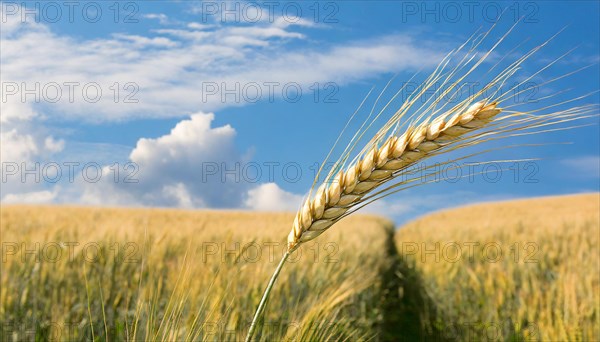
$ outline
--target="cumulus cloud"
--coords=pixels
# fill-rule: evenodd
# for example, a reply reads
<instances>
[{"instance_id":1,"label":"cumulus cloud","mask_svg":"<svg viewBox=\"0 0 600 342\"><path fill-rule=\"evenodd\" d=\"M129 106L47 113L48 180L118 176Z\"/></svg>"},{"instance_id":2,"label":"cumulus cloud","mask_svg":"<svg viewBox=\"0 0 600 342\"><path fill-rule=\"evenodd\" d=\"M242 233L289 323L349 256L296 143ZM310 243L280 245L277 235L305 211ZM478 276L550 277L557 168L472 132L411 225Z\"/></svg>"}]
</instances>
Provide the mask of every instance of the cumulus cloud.
<instances>
[{"instance_id":1,"label":"cumulus cloud","mask_svg":"<svg viewBox=\"0 0 600 342\"><path fill-rule=\"evenodd\" d=\"M244 203L247 208L260 211L293 211L297 210L302 201L303 197L300 195L295 194L282 190L276 183L266 183L251 189L247 192L247 197Z\"/></svg>"},{"instance_id":2,"label":"cumulus cloud","mask_svg":"<svg viewBox=\"0 0 600 342\"><path fill-rule=\"evenodd\" d=\"M190 208L197 207L217 207L222 208L237 207L241 205L242 197L249 185L241 179L241 169L246 157L244 153L238 151L235 145L236 130L229 125L213 127L214 113L197 113L178 123L168 134L155 138L141 138L129 155L130 167L127 173L122 173L119 180L115 182L113 178L104 178L102 182L90 184L83 182L79 185L84 189L81 201L89 203L100 203L107 194L106 188L110 188L110 193L116 194L115 200L120 202L134 199L133 204Z\"/></svg>"},{"instance_id":3,"label":"cumulus cloud","mask_svg":"<svg viewBox=\"0 0 600 342\"><path fill-rule=\"evenodd\" d=\"M235 146L236 129L228 125L213 127L214 113L196 113L189 118L181 121L168 134L155 138L143 138L139 140L128 159L139 168L131 179L135 182L126 182L123 174L116 182L112 176L115 173L105 166L102 173L109 176L96 183L85 182L80 178L74 188L83 189L79 196L82 203L98 205L142 205L191 208L243 208L262 211L295 211L303 199L302 195L287 192L274 183L258 184L244 176L244 163L248 160L246 151L238 151Z\"/></svg>"}]
</instances>

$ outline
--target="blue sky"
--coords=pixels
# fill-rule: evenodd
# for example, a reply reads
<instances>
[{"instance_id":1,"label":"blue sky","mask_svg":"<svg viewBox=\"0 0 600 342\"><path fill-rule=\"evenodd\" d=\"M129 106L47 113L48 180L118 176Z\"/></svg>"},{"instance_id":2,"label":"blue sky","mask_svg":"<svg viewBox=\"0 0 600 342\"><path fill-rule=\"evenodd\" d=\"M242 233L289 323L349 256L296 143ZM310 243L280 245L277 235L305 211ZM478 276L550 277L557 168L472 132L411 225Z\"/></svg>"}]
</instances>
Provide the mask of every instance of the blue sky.
<instances>
[{"instance_id":1,"label":"blue sky","mask_svg":"<svg viewBox=\"0 0 600 342\"><path fill-rule=\"evenodd\" d=\"M445 55L477 31L488 31L501 10L505 12L481 49L488 48L516 22L520 21L491 57L485 70L504 57L509 61L564 30L523 66L521 80L570 50L577 48L534 80L539 83L584 67L588 69L535 90L537 97L569 89L555 98L557 102L599 90L599 29L600 5L597 1L497 2L398 2L392 1L304 2L228 2L162 1L138 3L88 2L26 2L26 12L19 2L3 1L1 18L2 144L2 202L272 210L295 210L312 183L315 164L322 161L344 124L372 88L374 94L365 101L370 106L389 80L394 79L381 99L388 99L417 72L416 83L437 65ZM476 161L536 158L540 161L503 164L499 178L480 176L455 182L445 181L404 191L372 206L368 211L389 216L399 223L432 210L476 201L598 191L600 167L598 117L580 121L588 127L497 142L486 147L514 144L545 144L539 147L522 147L485 155ZM572 105L599 103L598 93ZM370 110L365 107L357 116L364 119ZM533 109L540 104L528 103L522 108ZM100 168L103 175L93 177Z\"/></svg>"}]
</instances>

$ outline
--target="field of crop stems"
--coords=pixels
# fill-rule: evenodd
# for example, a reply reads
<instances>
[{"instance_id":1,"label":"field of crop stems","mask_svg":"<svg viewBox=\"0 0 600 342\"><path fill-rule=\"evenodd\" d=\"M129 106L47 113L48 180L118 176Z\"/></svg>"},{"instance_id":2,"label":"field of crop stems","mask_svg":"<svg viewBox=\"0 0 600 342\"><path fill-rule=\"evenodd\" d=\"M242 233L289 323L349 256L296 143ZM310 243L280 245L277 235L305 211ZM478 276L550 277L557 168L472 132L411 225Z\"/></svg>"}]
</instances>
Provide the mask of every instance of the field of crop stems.
<instances>
[{"instance_id":1,"label":"field of crop stems","mask_svg":"<svg viewBox=\"0 0 600 342\"><path fill-rule=\"evenodd\" d=\"M428 340L543 340L597 340L600 335L599 256L599 194L591 194L475 205L431 214L396 230L395 237L391 222L371 216L355 216L344 220L330 234L306 243L291 256L271 297L256 339L264 341L345 340L349 341ZM3 340L158 340L243 341L266 281L288 245L285 238L292 215L243 212L43 206L3 206L1 218L2 265L0 319Z\"/></svg>"},{"instance_id":2,"label":"field of crop stems","mask_svg":"<svg viewBox=\"0 0 600 342\"><path fill-rule=\"evenodd\" d=\"M2 208L1 235L3 254L0 316L3 340L107 340L176 340L235 341L243 339L267 278L286 247L285 237L292 214L266 214L235 212L204 212L152 209L114 209L12 206ZM273 297L259 337L263 340L347 340L368 339L378 335L381 324L382 272L391 265L386 245L392 233L390 222L371 217L357 217L343 223L338 231L296 251Z\"/></svg>"},{"instance_id":3,"label":"field of crop stems","mask_svg":"<svg viewBox=\"0 0 600 342\"><path fill-rule=\"evenodd\" d=\"M396 242L408 274L418 275L421 295L429 305L419 307L420 316L427 317L423 322L423 330L447 339L480 340L592 341L600 339L600 240L599 194L589 194L476 205L437 213L415 221L396 233Z\"/></svg>"}]
</instances>

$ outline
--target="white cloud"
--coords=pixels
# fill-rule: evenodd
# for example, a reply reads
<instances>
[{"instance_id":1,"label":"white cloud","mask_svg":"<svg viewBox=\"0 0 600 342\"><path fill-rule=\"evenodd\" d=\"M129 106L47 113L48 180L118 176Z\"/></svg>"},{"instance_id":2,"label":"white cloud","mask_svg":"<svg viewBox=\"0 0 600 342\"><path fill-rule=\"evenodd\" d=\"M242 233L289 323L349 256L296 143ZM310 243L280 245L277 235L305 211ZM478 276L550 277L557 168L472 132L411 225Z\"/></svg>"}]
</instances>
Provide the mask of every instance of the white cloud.
<instances>
[{"instance_id":1,"label":"white cloud","mask_svg":"<svg viewBox=\"0 0 600 342\"><path fill-rule=\"evenodd\" d=\"M167 38L163 37L156 37L150 38L137 35L113 34L113 37L120 40L123 40L134 45L135 46L140 48L149 47L174 47L180 44Z\"/></svg>"},{"instance_id":2,"label":"white cloud","mask_svg":"<svg viewBox=\"0 0 600 342\"><path fill-rule=\"evenodd\" d=\"M247 208L260 211L296 211L302 202L303 196L284 191L275 183L266 183L249 190L247 193L247 197L244 203Z\"/></svg>"},{"instance_id":3,"label":"white cloud","mask_svg":"<svg viewBox=\"0 0 600 342\"><path fill-rule=\"evenodd\" d=\"M52 153L61 152L64 148L64 140L60 139L61 140L56 140L55 138L51 136L47 136L44 141L44 146L46 150Z\"/></svg>"},{"instance_id":4,"label":"white cloud","mask_svg":"<svg viewBox=\"0 0 600 342\"><path fill-rule=\"evenodd\" d=\"M158 20L160 24L165 25L169 23L170 22L168 16L162 13L148 13L150 14L146 14L142 15L143 18L150 19L154 19Z\"/></svg>"},{"instance_id":5,"label":"white cloud","mask_svg":"<svg viewBox=\"0 0 600 342\"><path fill-rule=\"evenodd\" d=\"M259 38L272 38L276 37L285 38L296 38L300 39L306 37L302 34L298 33L285 31L284 29L276 27L232 27L225 30L225 35L242 36L254 37Z\"/></svg>"},{"instance_id":6,"label":"white cloud","mask_svg":"<svg viewBox=\"0 0 600 342\"><path fill-rule=\"evenodd\" d=\"M193 30L177 29L158 29L152 31L157 33L167 35L186 40L199 41L211 37L212 33L210 32L206 32L194 29Z\"/></svg>"},{"instance_id":7,"label":"white cloud","mask_svg":"<svg viewBox=\"0 0 600 342\"><path fill-rule=\"evenodd\" d=\"M96 183L87 182L80 176L76 177L76 182L61 192L62 198L57 199L58 202L69 203L75 202L89 205L102 206L142 206L147 205L136 190L137 183L123 183L123 177L118 178L119 182L114 182L113 173L106 165L102 170L103 177Z\"/></svg>"},{"instance_id":8,"label":"white cloud","mask_svg":"<svg viewBox=\"0 0 600 342\"><path fill-rule=\"evenodd\" d=\"M13 122L22 121L29 121L39 115L33 108L22 101L6 101L5 102L3 98L0 104L0 123L3 125ZM9 87L2 89L3 93Z\"/></svg>"},{"instance_id":9,"label":"white cloud","mask_svg":"<svg viewBox=\"0 0 600 342\"><path fill-rule=\"evenodd\" d=\"M186 25L186 27L187 27L194 30L205 30L210 29L215 27L215 25L198 23L196 22L191 22Z\"/></svg>"},{"instance_id":10,"label":"white cloud","mask_svg":"<svg viewBox=\"0 0 600 342\"><path fill-rule=\"evenodd\" d=\"M15 194L9 194L5 196L2 200L3 203L16 203L39 204L46 204L51 203L56 199L58 189L53 191L43 190L45 191L30 192Z\"/></svg>"},{"instance_id":11,"label":"white cloud","mask_svg":"<svg viewBox=\"0 0 600 342\"><path fill-rule=\"evenodd\" d=\"M179 182L174 185L165 185L162 191L165 196L175 201L175 206L183 208L188 208L201 207L206 206L198 201L193 199L187 188L183 183Z\"/></svg>"},{"instance_id":12,"label":"white cloud","mask_svg":"<svg viewBox=\"0 0 600 342\"><path fill-rule=\"evenodd\" d=\"M30 161L34 155L38 154L38 146L34 138L31 134L22 134L16 129L10 129L12 130L2 132L0 138L2 146L1 150L2 162L16 162L20 163L24 161Z\"/></svg>"},{"instance_id":13,"label":"white cloud","mask_svg":"<svg viewBox=\"0 0 600 342\"><path fill-rule=\"evenodd\" d=\"M239 103L223 103L220 96L205 98L201 96L203 82L249 83L276 82L282 84L295 82L308 87L315 82L349 82L383 73L434 65L442 55L440 49L423 41L415 41L405 34L315 47L293 46L293 42L307 37L296 29L310 24L304 21L290 22L277 18L270 22L262 21L254 25L210 25L194 23L179 23L150 29L148 34L115 33L107 38L83 39L57 33L44 24L20 23L20 15L8 15L2 31L3 49L2 71L4 83L25 84L29 89L39 83L41 98L40 103L27 102L22 115L31 110L44 113L44 118L74 119L89 122L133 120L140 118L179 117L197 111L212 111ZM19 87L19 93L8 96L8 103L19 102L22 93ZM147 18L166 19L164 15L148 13ZM61 95L55 103L52 95L55 90ZM98 88L102 92L102 96L95 97ZM70 82L77 82L73 87L64 84ZM128 82L136 86L125 88Z\"/></svg>"},{"instance_id":14,"label":"white cloud","mask_svg":"<svg viewBox=\"0 0 600 342\"><path fill-rule=\"evenodd\" d=\"M175 161L189 162L193 163L198 156L206 157L207 156L216 157L222 153L226 153L231 154L234 149L233 144L233 139L235 135L235 131L230 125L214 128L211 127L211 123L214 119L214 114L197 113L191 116L190 120L184 120L180 122L171 130L170 134L154 139L143 138L138 141L135 149L131 152L130 159L142 166L147 166L160 161L161 164L169 164Z\"/></svg>"},{"instance_id":15,"label":"white cloud","mask_svg":"<svg viewBox=\"0 0 600 342\"><path fill-rule=\"evenodd\" d=\"M63 139L57 139L52 136L47 128L36 124L35 120L40 120L38 113L19 102L14 103L0 103L0 109L2 116L0 134L0 162L28 163L41 158L48 159L54 154L63 150L65 142Z\"/></svg>"},{"instance_id":16,"label":"white cloud","mask_svg":"<svg viewBox=\"0 0 600 342\"><path fill-rule=\"evenodd\" d=\"M99 183L87 183L82 181L78 184L83 190L81 201L94 204L102 202L102 198L108 193L115 194L114 200L123 203L157 206L191 207L217 207L224 208L241 206L242 196L250 185L242 179L241 168L245 158L236 148L234 142L236 132L231 126L211 127L215 114L195 113L190 118L181 121L166 135L156 138L141 138L129 155L129 160L137 166L137 170L131 169L120 174L117 182L111 177L105 177ZM129 183L124 180L127 175L137 183Z\"/></svg>"}]
</instances>

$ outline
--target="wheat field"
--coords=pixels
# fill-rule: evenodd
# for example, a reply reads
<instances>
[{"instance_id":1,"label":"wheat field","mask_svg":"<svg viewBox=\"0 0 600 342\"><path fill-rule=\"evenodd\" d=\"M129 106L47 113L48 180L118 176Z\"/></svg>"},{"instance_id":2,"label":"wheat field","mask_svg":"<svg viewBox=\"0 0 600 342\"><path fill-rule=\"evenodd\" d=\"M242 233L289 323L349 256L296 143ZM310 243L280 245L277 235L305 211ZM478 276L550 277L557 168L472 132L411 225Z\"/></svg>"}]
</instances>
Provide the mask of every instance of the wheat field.
<instances>
[{"instance_id":1,"label":"wheat field","mask_svg":"<svg viewBox=\"0 0 600 342\"><path fill-rule=\"evenodd\" d=\"M3 266L0 314L3 340L165 340L239 341L243 339L263 289L263 284L286 248L285 234L293 218L292 214L274 214L214 211L207 212L157 209L112 209L65 207L8 206L2 208L1 221ZM307 244L292 255L290 265L269 304L271 309L264 320L259 340L366 340L378 335L384 323L381 311L384 286L382 276L391 265L388 246L393 232L391 222L372 217L359 216L340 224L340 230L324 239Z\"/></svg>"},{"instance_id":2,"label":"wheat field","mask_svg":"<svg viewBox=\"0 0 600 342\"><path fill-rule=\"evenodd\" d=\"M600 240L600 194L587 194L475 205L435 213L414 221L398 231L395 238L407 274L415 276L421 286L419 295L427 304L419 307L423 331L446 339L479 340L595 341L600 339Z\"/></svg>"},{"instance_id":3,"label":"wheat field","mask_svg":"<svg viewBox=\"0 0 600 342\"><path fill-rule=\"evenodd\" d=\"M438 212L416 220L394 232L392 222L373 216L354 215L341 221L330 233L303 244L290 258L273 293L256 339L263 341L404 341L427 340L452 341L538 341L597 340L599 336L600 288L599 270L599 194L582 195L482 204ZM58 341L150 340L243 341L269 275L287 248L286 233L294 216L290 213L268 213L46 206L2 206L1 217L2 266L0 314L3 341L53 340Z\"/></svg>"}]
</instances>

